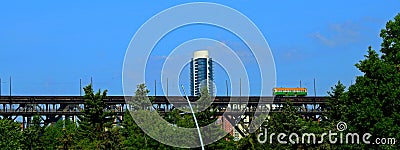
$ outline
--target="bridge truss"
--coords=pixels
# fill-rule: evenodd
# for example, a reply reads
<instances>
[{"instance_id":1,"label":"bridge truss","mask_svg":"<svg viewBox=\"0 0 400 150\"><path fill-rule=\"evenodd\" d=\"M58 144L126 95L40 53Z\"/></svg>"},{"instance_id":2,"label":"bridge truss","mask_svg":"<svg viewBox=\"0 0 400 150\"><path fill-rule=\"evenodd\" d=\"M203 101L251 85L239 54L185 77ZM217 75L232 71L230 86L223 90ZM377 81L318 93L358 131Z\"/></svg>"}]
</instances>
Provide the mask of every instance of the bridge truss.
<instances>
[{"instance_id":1,"label":"bridge truss","mask_svg":"<svg viewBox=\"0 0 400 150\"><path fill-rule=\"evenodd\" d=\"M0 96L0 117L21 121L24 128L29 125L31 120L34 115L37 115L41 117L41 122L45 125L56 122L61 119L71 119L75 121L78 115L83 115L84 106L84 100L82 96ZM318 119L327 111L325 103L327 98L323 97L255 97L257 96L248 97L248 102L246 102L246 97L237 97L217 96L212 104L217 108L215 115L218 116L222 116L226 112L245 112L240 116L244 119L244 123L250 122L254 113L256 110L267 111L273 113L280 113L286 101L290 101L299 111L303 117L311 119ZM167 113L179 105L187 105L185 98L180 96L171 96L167 97L163 96L156 96L152 103L154 108L161 113ZM115 123L121 122L123 120L123 116L129 105L127 105L124 96L108 96L104 101L107 105L106 110L113 112L116 118ZM198 97L189 97L190 101L196 101ZM229 120L232 116L223 116Z\"/></svg>"}]
</instances>

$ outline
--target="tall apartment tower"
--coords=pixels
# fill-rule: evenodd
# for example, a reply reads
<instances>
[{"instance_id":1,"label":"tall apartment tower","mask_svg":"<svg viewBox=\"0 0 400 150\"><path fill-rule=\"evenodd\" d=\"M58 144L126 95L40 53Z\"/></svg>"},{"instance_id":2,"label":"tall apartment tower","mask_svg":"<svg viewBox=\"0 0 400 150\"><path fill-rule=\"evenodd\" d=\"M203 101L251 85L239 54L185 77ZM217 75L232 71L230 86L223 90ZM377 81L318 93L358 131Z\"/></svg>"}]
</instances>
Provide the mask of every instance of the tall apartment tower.
<instances>
[{"instance_id":1,"label":"tall apartment tower","mask_svg":"<svg viewBox=\"0 0 400 150\"><path fill-rule=\"evenodd\" d=\"M191 95L194 96L199 96L200 94L200 89L205 86L207 86L210 95L213 96L214 88L213 82L214 78L213 69L213 63L212 58L209 58L208 54L208 50L198 50L200 51L195 51L192 59L190 65L190 72L191 84L190 86L191 90Z\"/></svg>"}]
</instances>

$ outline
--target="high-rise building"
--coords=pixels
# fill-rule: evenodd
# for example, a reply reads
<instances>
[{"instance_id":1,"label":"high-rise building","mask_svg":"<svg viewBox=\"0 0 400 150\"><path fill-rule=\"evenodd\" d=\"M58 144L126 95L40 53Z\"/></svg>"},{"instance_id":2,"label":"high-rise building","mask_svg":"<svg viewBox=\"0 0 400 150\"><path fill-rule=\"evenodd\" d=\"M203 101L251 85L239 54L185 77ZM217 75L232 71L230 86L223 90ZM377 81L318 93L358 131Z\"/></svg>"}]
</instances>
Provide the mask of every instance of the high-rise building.
<instances>
[{"instance_id":1,"label":"high-rise building","mask_svg":"<svg viewBox=\"0 0 400 150\"><path fill-rule=\"evenodd\" d=\"M190 85L191 91L191 95L194 96L199 96L200 94L200 89L205 86L207 86L210 95L213 96L214 92L213 82L214 78L213 71L213 63L212 58L209 58L208 54L208 50L202 50L198 51L195 51L192 59L190 64L190 68L191 86Z\"/></svg>"}]
</instances>

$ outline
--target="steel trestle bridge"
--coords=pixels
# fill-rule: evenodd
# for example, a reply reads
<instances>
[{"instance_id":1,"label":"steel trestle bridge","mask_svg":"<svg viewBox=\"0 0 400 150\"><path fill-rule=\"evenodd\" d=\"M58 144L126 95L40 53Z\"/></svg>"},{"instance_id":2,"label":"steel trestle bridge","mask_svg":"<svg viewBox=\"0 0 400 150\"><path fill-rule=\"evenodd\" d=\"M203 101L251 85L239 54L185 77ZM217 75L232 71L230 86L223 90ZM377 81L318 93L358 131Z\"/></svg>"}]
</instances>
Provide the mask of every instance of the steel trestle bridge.
<instances>
[{"instance_id":1,"label":"steel trestle bridge","mask_svg":"<svg viewBox=\"0 0 400 150\"><path fill-rule=\"evenodd\" d=\"M35 115L41 116L43 124L54 123L62 117L69 117L83 114L84 102L83 96L0 96L0 116L3 118L7 118L15 120L18 117L28 118L27 120L23 119L23 122L29 123L30 118ZM227 111L235 112L236 111L245 111L245 115L250 115L254 113L258 107L265 112L265 110L273 113L277 112L281 112L284 104L289 101L296 107L303 116L315 119L327 111L325 103L328 97L275 97L275 98L268 96L264 97L252 96L249 97L247 105L245 101L247 97L223 96L217 96L214 100L213 104L217 109L216 115L221 115ZM155 96L152 105L161 113L165 113L171 111L175 108L173 104L178 105L186 105L187 103L184 97L180 96L168 96L168 101L166 96ZM121 122L122 121L122 117L128 106L125 101L125 96L108 96L104 101L107 105L107 110L113 112ZM189 97L190 101L196 101L199 97Z\"/></svg>"}]
</instances>

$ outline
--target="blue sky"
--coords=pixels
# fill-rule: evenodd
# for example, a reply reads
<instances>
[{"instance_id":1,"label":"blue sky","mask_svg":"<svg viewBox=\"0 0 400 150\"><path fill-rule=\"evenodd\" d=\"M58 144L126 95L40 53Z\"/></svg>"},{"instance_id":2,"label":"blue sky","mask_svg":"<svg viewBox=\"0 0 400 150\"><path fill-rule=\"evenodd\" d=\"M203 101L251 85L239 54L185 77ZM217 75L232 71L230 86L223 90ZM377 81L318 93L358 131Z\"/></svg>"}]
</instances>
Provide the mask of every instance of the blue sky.
<instances>
[{"instance_id":1,"label":"blue sky","mask_svg":"<svg viewBox=\"0 0 400 150\"><path fill-rule=\"evenodd\" d=\"M107 89L110 95L122 95L122 69L125 53L131 39L140 26L154 15L167 8L192 1L170 1L161 0L149 2L121 1L111 3L103 1L90 2L84 1L70 1L66 2L46 1L36 1L0 2L0 77L2 81L1 94L5 95L9 93L9 77L12 76L12 95L79 95L79 80L82 79L84 85L88 84L92 75L95 89ZM276 67L277 87L297 87L302 79L303 86L308 88L313 96L313 79L316 78L317 95L324 95L340 79L346 86L355 81L356 76L361 74L354 66L366 53L368 45L379 51L381 40L379 33L389 19L393 19L396 14L400 12L400 1L371 2L367 1L334 1L324 2L316 1L298 2L286 1L268 2L260 1L209 1L222 4L240 11L256 24L267 40L273 54ZM183 42L191 38L206 36L227 43L233 49L239 49L244 46L233 36L229 32L211 27L196 26L179 29L161 40L154 57L163 58L164 54L170 51ZM151 91L150 95L154 94L154 82L147 85ZM251 84L258 88L257 80L252 80ZM225 91L219 90L218 95L224 95ZM161 90L157 89L157 95L161 95Z\"/></svg>"}]
</instances>

